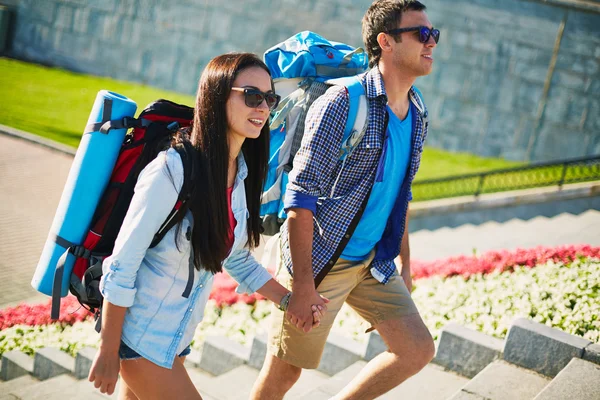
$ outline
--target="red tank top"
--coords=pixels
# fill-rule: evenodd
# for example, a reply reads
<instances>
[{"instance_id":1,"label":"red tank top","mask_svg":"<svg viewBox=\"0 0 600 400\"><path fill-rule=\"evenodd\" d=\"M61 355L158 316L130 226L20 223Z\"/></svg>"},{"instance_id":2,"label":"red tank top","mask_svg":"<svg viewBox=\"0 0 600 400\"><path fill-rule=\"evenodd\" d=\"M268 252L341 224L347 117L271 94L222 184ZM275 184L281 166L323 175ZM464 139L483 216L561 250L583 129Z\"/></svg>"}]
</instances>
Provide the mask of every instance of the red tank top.
<instances>
[{"instance_id":1,"label":"red tank top","mask_svg":"<svg viewBox=\"0 0 600 400\"><path fill-rule=\"evenodd\" d=\"M227 209L228 209L229 231L228 229L227 247L229 250L233 246L234 240L234 230L236 226L237 222L234 216L232 209L232 197L233 187L227 189L226 194L228 206Z\"/></svg>"}]
</instances>

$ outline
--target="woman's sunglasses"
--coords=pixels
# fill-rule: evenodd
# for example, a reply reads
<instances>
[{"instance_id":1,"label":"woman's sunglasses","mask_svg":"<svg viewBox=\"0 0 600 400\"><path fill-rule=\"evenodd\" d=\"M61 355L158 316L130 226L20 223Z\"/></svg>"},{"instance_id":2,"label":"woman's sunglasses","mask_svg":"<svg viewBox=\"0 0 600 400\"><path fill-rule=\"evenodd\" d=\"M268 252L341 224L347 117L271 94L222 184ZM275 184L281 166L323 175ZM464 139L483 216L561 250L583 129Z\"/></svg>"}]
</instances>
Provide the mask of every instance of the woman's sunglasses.
<instances>
[{"instance_id":1,"label":"woman's sunglasses","mask_svg":"<svg viewBox=\"0 0 600 400\"><path fill-rule=\"evenodd\" d=\"M233 87L230 89L237 91L243 92L246 106L251 108L255 108L259 107L262 102L265 101L269 109L272 110L276 109L278 105L280 100L280 96L274 93L270 92L266 93L254 88Z\"/></svg>"},{"instance_id":2,"label":"woman's sunglasses","mask_svg":"<svg viewBox=\"0 0 600 400\"><path fill-rule=\"evenodd\" d=\"M405 32L409 32L418 31L419 35L419 41L422 43L427 43L432 35L436 44L438 43L440 37L440 33L439 29L431 28L424 26L418 26L416 27L398 28L387 31L386 33L392 35L399 34Z\"/></svg>"}]
</instances>

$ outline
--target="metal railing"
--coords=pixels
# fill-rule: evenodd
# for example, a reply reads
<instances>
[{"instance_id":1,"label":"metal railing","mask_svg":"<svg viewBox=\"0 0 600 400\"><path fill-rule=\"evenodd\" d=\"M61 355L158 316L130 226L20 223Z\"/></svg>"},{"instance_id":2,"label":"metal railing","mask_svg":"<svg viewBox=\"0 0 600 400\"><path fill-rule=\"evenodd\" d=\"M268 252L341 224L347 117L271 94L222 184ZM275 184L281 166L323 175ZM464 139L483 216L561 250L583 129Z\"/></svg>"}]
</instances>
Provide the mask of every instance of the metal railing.
<instances>
[{"instance_id":1,"label":"metal railing","mask_svg":"<svg viewBox=\"0 0 600 400\"><path fill-rule=\"evenodd\" d=\"M552 186L591 181L600 180L600 155L595 156L554 162L538 163L525 166L443 178L423 180L414 182L412 186L414 201L421 201L462 196L478 196L482 194L540 187Z\"/></svg>"}]
</instances>

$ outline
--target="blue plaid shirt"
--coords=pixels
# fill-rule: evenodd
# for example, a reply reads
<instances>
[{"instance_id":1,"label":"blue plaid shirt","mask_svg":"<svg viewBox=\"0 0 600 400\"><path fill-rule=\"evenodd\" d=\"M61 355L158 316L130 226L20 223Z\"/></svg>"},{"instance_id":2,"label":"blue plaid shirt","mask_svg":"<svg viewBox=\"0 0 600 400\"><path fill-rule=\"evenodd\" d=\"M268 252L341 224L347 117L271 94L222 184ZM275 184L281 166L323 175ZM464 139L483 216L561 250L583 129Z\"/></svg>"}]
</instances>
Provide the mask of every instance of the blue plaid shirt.
<instances>
[{"instance_id":1,"label":"blue plaid shirt","mask_svg":"<svg viewBox=\"0 0 600 400\"><path fill-rule=\"evenodd\" d=\"M360 78L366 89L369 107L369 119L365 136L343 163L340 159L341 142L349 108L348 94L343 86L333 86L313 103L306 117L305 130L301 146L295 157L284 200L284 209L301 208L312 210L314 218L313 245L312 256L313 278L323 270L337 248L358 210L373 186L378 165L383 153L385 132L387 120L387 97L382 77L376 66ZM371 270L372 275L382 283L387 283L396 270L394 259L399 255L401 242L404 231L408 204L412 197L410 187L419 167L428 125L426 109L417 90L413 86L408 93L413 106L412 149L410 155L409 168L381 239L376 246L376 253ZM281 229L281 244L283 262L293 276L287 222Z\"/></svg>"}]
</instances>

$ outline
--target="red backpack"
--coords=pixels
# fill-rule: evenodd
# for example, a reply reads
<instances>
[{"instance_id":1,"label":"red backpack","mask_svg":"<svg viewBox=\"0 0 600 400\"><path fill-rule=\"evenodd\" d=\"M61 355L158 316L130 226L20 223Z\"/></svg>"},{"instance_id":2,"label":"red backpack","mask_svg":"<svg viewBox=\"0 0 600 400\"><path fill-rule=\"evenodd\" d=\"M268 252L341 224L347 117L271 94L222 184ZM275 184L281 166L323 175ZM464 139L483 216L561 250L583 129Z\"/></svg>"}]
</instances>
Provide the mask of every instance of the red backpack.
<instances>
[{"instance_id":1,"label":"red backpack","mask_svg":"<svg viewBox=\"0 0 600 400\"><path fill-rule=\"evenodd\" d=\"M72 246L67 250L77 258L70 278L70 292L77 297L81 304L96 315L98 331L100 322L99 316L103 298L99 289L103 260L111 254L118 234L132 199L139 174L159 153L169 147L174 134L181 128L190 127L193 121L193 109L187 106L177 104L167 100L160 99L150 104L139 114L138 118L127 118L124 124L126 128L132 128L125 137L108 185L94 213L91 225L82 245ZM156 246L170 229L182 220L188 207L184 206L191 193L188 187L191 179L191 173L185 150L181 147L177 148L184 165L184 183L177 202L174 208L155 236L149 248ZM54 288L52 296L52 319L58 319L60 304L60 287ZM57 265L54 281L61 282L65 262L62 258Z\"/></svg>"}]
</instances>

